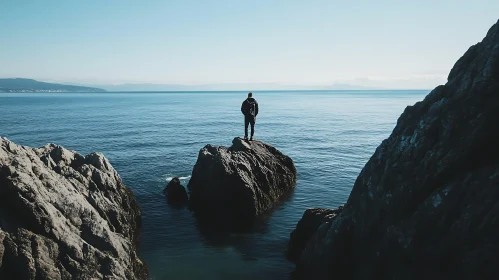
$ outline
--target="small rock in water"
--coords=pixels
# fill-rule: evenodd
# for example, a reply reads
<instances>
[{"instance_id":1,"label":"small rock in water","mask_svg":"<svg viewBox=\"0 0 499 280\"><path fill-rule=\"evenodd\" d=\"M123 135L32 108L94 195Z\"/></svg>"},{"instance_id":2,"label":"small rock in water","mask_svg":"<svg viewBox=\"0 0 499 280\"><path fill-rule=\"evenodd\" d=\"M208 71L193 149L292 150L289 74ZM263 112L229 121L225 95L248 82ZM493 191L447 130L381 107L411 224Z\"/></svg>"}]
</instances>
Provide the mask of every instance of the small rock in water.
<instances>
[{"instance_id":1,"label":"small rock in water","mask_svg":"<svg viewBox=\"0 0 499 280\"><path fill-rule=\"evenodd\" d=\"M188 200L188 196L185 188L181 185L180 180L178 177L174 177L167 185L163 191L166 196L169 203L180 204L186 203Z\"/></svg>"},{"instance_id":2,"label":"small rock in water","mask_svg":"<svg viewBox=\"0 0 499 280\"><path fill-rule=\"evenodd\" d=\"M331 209L319 208L307 209L304 214L302 218L298 223L295 230L294 229L290 235L290 240L286 252L286 256L289 260L294 261L298 261L301 254L310 239L315 233L321 224L325 222L330 221L338 215L342 211L343 207L342 205L337 209Z\"/></svg>"}]
</instances>

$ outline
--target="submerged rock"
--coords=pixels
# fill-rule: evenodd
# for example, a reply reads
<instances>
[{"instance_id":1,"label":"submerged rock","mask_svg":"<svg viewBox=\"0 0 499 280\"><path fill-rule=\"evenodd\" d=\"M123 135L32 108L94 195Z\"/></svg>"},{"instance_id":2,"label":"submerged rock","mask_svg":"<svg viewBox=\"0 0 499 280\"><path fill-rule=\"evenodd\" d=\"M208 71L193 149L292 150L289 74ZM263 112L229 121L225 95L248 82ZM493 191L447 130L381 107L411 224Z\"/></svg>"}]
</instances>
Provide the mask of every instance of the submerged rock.
<instances>
[{"instance_id":1,"label":"submerged rock","mask_svg":"<svg viewBox=\"0 0 499 280\"><path fill-rule=\"evenodd\" d=\"M490 30L482 42L471 47L457 62L450 72L447 83L434 89L424 100L406 108L389 138L383 141L359 175L343 211L332 219L322 223L307 243L297 262L297 274L304 279L331 279L336 275L343 275L342 279L495 279L499 271L499 144L499 21Z\"/></svg>"},{"instance_id":2,"label":"submerged rock","mask_svg":"<svg viewBox=\"0 0 499 280\"><path fill-rule=\"evenodd\" d=\"M188 197L186 189L181 185L180 180L178 177L174 177L167 185L163 191L166 196L169 203L178 204L182 204L187 203L188 199Z\"/></svg>"},{"instance_id":3,"label":"submerged rock","mask_svg":"<svg viewBox=\"0 0 499 280\"><path fill-rule=\"evenodd\" d=\"M137 249L141 212L133 194L122 182L119 175L101 153L93 153L84 157L77 153L56 145L50 144L38 149L17 145L5 138L0 138L0 279L146 279L147 271L145 264L138 258Z\"/></svg>"},{"instance_id":4,"label":"submerged rock","mask_svg":"<svg viewBox=\"0 0 499 280\"><path fill-rule=\"evenodd\" d=\"M295 187L296 181L296 169L291 158L283 154L275 148L260 141L246 141L238 137L233 140L233 145L229 147L207 145L201 149L190 180L188 186L190 193L190 200L191 206L199 217L225 221L235 221L244 223L272 208L279 200L282 195Z\"/></svg>"}]
</instances>

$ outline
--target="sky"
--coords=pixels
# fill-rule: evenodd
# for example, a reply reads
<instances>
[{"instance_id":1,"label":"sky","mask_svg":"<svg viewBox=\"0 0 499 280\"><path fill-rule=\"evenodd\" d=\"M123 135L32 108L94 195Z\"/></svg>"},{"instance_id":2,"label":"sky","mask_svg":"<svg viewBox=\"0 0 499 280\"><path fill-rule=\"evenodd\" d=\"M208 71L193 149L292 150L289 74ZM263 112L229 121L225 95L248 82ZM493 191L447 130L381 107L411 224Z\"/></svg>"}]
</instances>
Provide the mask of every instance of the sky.
<instances>
[{"instance_id":1,"label":"sky","mask_svg":"<svg viewBox=\"0 0 499 280\"><path fill-rule=\"evenodd\" d=\"M499 19L499 0L448 0L388 1L250 0L198 0L161 1L93 0L0 0L0 78L16 77L31 78L44 81L89 84L151 83L196 85L207 84L281 84L302 86L344 84L390 88L431 88L444 83L451 68L470 46L482 40L488 30Z\"/></svg>"}]
</instances>

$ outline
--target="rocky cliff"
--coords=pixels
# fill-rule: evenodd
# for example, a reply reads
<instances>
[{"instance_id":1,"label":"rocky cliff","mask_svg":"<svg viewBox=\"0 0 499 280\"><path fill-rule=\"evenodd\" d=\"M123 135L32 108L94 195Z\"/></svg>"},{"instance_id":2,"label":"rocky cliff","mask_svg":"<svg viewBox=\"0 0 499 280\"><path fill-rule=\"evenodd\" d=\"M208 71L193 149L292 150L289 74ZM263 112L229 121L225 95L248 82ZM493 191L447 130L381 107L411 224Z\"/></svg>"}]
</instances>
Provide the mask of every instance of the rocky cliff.
<instances>
[{"instance_id":1,"label":"rocky cliff","mask_svg":"<svg viewBox=\"0 0 499 280\"><path fill-rule=\"evenodd\" d=\"M138 257L136 250L141 212L132 193L122 182L118 174L102 154L96 153L85 156L52 144L37 149L17 145L5 138L0 138L0 279L145 279L148 270Z\"/></svg>"},{"instance_id":2,"label":"rocky cliff","mask_svg":"<svg viewBox=\"0 0 499 280\"><path fill-rule=\"evenodd\" d=\"M193 169L192 176L188 184L190 192L190 204L196 213L203 218L225 221L229 224L250 221L256 216L272 208L279 200L283 194L293 189L296 184L296 169L292 160L272 146L259 141L246 141L237 137L233 141L233 145L229 147L207 145L200 150L198 159Z\"/></svg>"},{"instance_id":3,"label":"rocky cliff","mask_svg":"<svg viewBox=\"0 0 499 280\"><path fill-rule=\"evenodd\" d=\"M348 200L340 214L325 219L312 236L297 259L297 276L306 279L331 279L336 276L342 279L496 279L499 269L499 42L499 22L489 30L483 41L471 47L457 62L450 72L447 83L434 89L424 100L406 108L389 138L383 141L358 176Z\"/></svg>"}]
</instances>

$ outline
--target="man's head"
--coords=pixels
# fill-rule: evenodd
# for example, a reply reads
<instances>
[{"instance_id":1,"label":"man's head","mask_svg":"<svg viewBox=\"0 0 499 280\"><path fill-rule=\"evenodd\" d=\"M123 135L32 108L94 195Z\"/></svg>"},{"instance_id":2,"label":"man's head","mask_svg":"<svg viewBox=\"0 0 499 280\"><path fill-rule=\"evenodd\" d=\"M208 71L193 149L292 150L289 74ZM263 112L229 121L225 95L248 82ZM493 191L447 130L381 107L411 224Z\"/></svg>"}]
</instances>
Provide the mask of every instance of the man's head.
<instances>
[{"instance_id":1,"label":"man's head","mask_svg":"<svg viewBox=\"0 0 499 280\"><path fill-rule=\"evenodd\" d=\"M252 98L252 92L249 92L248 94L248 98Z\"/></svg>"}]
</instances>

